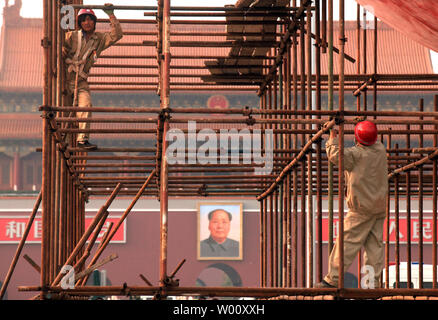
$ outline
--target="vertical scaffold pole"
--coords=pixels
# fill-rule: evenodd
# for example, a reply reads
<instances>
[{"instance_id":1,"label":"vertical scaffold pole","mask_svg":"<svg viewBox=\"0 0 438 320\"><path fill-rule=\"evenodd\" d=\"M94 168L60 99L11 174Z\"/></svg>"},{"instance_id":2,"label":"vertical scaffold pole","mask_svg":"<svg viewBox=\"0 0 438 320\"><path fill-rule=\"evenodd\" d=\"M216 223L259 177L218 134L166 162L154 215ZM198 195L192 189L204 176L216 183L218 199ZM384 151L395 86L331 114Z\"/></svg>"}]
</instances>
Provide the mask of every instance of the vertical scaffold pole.
<instances>
[{"instance_id":1,"label":"vertical scaffold pole","mask_svg":"<svg viewBox=\"0 0 438 320\"><path fill-rule=\"evenodd\" d=\"M423 223L424 211L424 178L424 171L423 166L420 165L418 175L419 173L418 180L418 219L419 231L418 229L419 237L419 251L418 256L419 266L419 272L418 276L419 282L419 288L422 289L423 287L424 269L423 271L424 255L424 249L423 245L424 235L423 229L424 229ZM424 138L423 134L418 134L418 144L421 149L424 145ZM424 100L422 97L419 102L419 111L422 112L424 111ZM424 127L421 123L419 129L423 132ZM422 115L418 119L423 120Z\"/></svg>"},{"instance_id":2,"label":"vertical scaffold pole","mask_svg":"<svg viewBox=\"0 0 438 320\"><path fill-rule=\"evenodd\" d=\"M356 74L360 76L360 64L361 58L360 60L361 54L360 48L361 46L361 40L360 33L361 35L360 20L360 6L361 5L357 4L357 9L356 16L357 14L356 27L356 41L357 45L356 52ZM358 253L358 267L357 269L359 289L362 279L361 267L362 263L362 249L360 249ZM357 111L361 111L361 96L359 93L357 96L356 102L357 108L356 106ZM358 86L360 86L360 81L358 81Z\"/></svg>"},{"instance_id":3,"label":"vertical scaffold pole","mask_svg":"<svg viewBox=\"0 0 438 320\"><path fill-rule=\"evenodd\" d=\"M263 278L264 270L264 253L263 255L265 243L264 242L264 234L263 229L265 212L264 214L265 202L265 200L261 200L263 201L260 201L260 216L259 220L260 248L259 246L260 254L260 275L259 279L261 288L262 287L264 287L264 276Z\"/></svg>"},{"instance_id":4,"label":"vertical scaffold pole","mask_svg":"<svg viewBox=\"0 0 438 320\"><path fill-rule=\"evenodd\" d=\"M163 286L167 278L167 257L168 235L168 168L166 152L168 144L166 140L166 136L169 129L169 121L166 110L169 108L170 90L170 15L170 0L164 0L160 2L163 8L163 28L162 47L163 49L161 74L162 78L162 86L160 94L161 102L160 108L163 112L163 120L162 151L160 173L160 245L160 282Z\"/></svg>"},{"instance_id":5,"label":"vertical scaffold pole","mask_svg":"<svg viewBox=\"0 0 438 320\"><path fill-rule=\"evenodd\" d=\"M386 219L387 223L386 224L386 232L385 255L385 288L389 288L389 272L390 250L390 243L389 239L390 231L389 226L390 228L391 208L391 181L392 180L388 181L388 190L386 204ZM392 140L390 132L387 136L387 150L391 149L392 144ZM389 150L387 154L389 158L389 154L390 156ZM389 129L391 130L391 126Z\"/></svg>"},{"instance_id":6,"label":"vertical scaffold pole","mask_svg":"<svg viewBox=\"0 0 438 320\"><path fill-rule=\"evenodd\" d=\"M339 127L339 151L338 198L339 232L338 236L339 242L339 277L338 288L343 288L344 286L344 228L344 174L343 176L344 168L344 125L341 120ZM343 119L344 103L344 76L345 42L344 15L344 0L340 0L339 3L339 73L339 110Z\"/></svg>"},{"instance_id":7,"label":"vertical scaffold pole","mask_svg":"<svg viewBox=\"0 0 438 320\"><path fill-rule=\"evenodd\" d=\"M313 283L313 276L314 266L313 262L314 252L313 248L314 242L314 234L313 226L314 222L313 213L313 167L312 163L313 159L312 152L307 153L307 179L308 183L307 194L307 217L306 221L307 223L306 228L307 232L307 275L306 277L307 287L311 287ZM307 95L306 110L310 111L313 109L312 92L312 39L312 15L311 6L309 5L306 10L306 49L307 53L306 68ZM312 129L312 125L306 125L306 129ZM306 138L307 142L311 137L310 133ZM311 119L311 114L307 118Z\"/></svg>"},{"instance_id":8,"label":"vertical scaffold pole","mask_svg":"<svg viewBox=\"0 0 438 320\"><path fill-rule=\"evenodd\" d=\"M413 287L411 285L411 174L409 170L406 173L406 208L407 240L407 251L406 255L407 259L407 287L409 288ZM406 149L410 149L411 146L410 141L410 135L408 132L406 135ZM406 127L406 131L409 132L410 128L409 123ZM388 149L390 148L388 145Z\"/></svg>"},{"instance_id":9,"label":"vertical scaffold pole","mask_svg":"<svg viewBox=\"0 0 438 320\"><path fill-rule=\"evenodd\" d=\"M433 161L433 166L432 173L433 171L432 180L432 189L433 187L432 199L433 205L432 203L433 228L432 237L433 242L432 251L433 279L433 288L437 288L437 213L438 209L437 196L438 191L437 176L438 172L437 159L436 157ZM434 95L433 103L434 105L434 112L438 112L438 95ZM438 146L438 134L433 135L433 145L436 149ZM435 131L438 132L438 125L435 125ZM437 120L437 117L434 119Z\"/></svg>"},{"instance_id":10,"label":"vertical scaffold pole","mask_svg":"<svg viewBox=\"0 0 438 320\"><path fill-rule=\"evenodd\" d=\"M360 60L361 54L361 50L360 23L360 6L361 5L357 4L356 15L356 74L360 76L360 66L361 58ZM356 100L357 110L360 111L361 107L361 98L360 94L358 94ZM358 81L358 86L361 86L360 81ZM359 275L360 277L360 272Z\"/></svg>"},{"instance_id":11,"label":"vertical scaffold pole","mask_svg":"<svg viewBox=\"0 0 438 320\"><path fill-rule=\"evenodd\" d=\"M41 261L41 287L44 288L49 285L49 274L48 269L50 266L49 260L50 240L50 231L49 227L50 215L50 177L49 173L50 169L50 136L49 125L47 117L47 111L43 111L43 116L42 160L42 224ZM49 6L49 0L44 0L43 5L43 38L42 42L44 53L44 62L43 77L44 81L43 90L43 105L46 106L49 104L49 54L49 28L50 22L48 18Z\"/></svg>"},{"instance_id":12,"label":"vertical scaffold pole","mask_svg":"<svg viewBox=\"0 0 438 320\"><path fill-rule=\"evenodd\" d=\"M298 287L298 175L297 168L293 167L293 190L292 199L293 203L292 220L292 228L291 251L292 277L291 281L293 287ZM298 111L298 48L297 43L298 39L296 30L293 31L292 38L292 81L293 85L292 106L294 111ZM292 145L294 149L298 149L298 135L294 133L293 139L293 143ZM292 6L296 7L298 1L294 0ZM294 123L293 129L298 129L298 124ZM293 118L298 120L298 116L294 114Z\"/></svg>"},{"instance_id":13,"label":"vertical scaffold pole","mask_svg":"<svg viewBox=\"0 0 438 320\"><path fill-rule=\"evenodd\" d=\"M284 249L285 257L285 266L286 272L285 287L291 287L291 243L291 213L292 215L291 206L291 175L290 173L287 175L285 188L286 190L285 208L286 214L286 225L284 234L286 239L286 244ZM291 45L288 43L284 66L285 81L284 98L286 110L291 110ZM291 135L286 135L286 149L291 149ZM288 129L292 129L291 125L287 125L286 128ZM286 118L290 119L292 117L287 114ZM290 23L290 20L287 21Z\"/></svg>"},{"instance_id":14,"label":"vertical scaffold pole","mask_svg":"<svg viewBox=\"0 0 438 320\"><path fill-rule=\"evenodd\" d=\"M328 24L327 28L328 32L328 93L328 110L332 111L334 99L333 98L333 0L328 0ZM333 246L333 169L333 165L330 161L328 164L328 219L329 229L328 250L329 254L332 250Z\"/></svg>"},{"instance_id":15,"label":"vertical scaffold pole","mask_svg":"<svg viewBox=\"0 0 438 320\"><path fill-rule=\"evenodd\" d=\"M306 248L306 179L306 172L305 168L306 164L304 158L300 162L300 200L301 208L300 206L301 214L300 220L301 236L301 273L301 286L306 288ZM306 52L305 31L305 19L304 16L300 19L300 34L299 36L300 52L300 110L305 112L306 106L306 71L305 56ZM301 148L305 145L307 136L303 133L301 136ZM306 128L306 124L302 123L301 127L304 131ZM307 118L303 114L302 119Z\"/></svg>"},{"instance_id":16,"label":"vertical scaffold pole","mask_svg":"<svg viewBox=\"0 0 438 320\"><path fill-rule=\"evenodd\" d=\"M316 195L317 202L316 200L317 209L316 207L317 225L317 237L316 237L318 245L316 254L317 256L317 265L316 270L317 280L315 281L321 282L323 273L322 245L322 172L321 167L322 163L321 156L321 149L322 145L321 141L318 140L316 152L316 174L317 178ZM315 101L316 110L321 110L321 55L320 57L321 50L321 46L324 47L325 43L320 43L325 40L325 29L323 33L323 38L321 41L320 32L321 25L320 22L320 0L315 0L315 33L316 37L315 56L315 92L316 90ZM325 16L323 18L323 28L325 28ZM325 7L326 0L324 0L322 2ZM318 116L316 117L319 119L322 117ZM324 14L326 10L323 10Z\"/></svg>"},{"instance_id":17,"label":"vertical scaffold pole","mask_svg":"<svg viewBox=\"0 0 438 320\"><path fill-rule=\"evenodd\" d=\"M267 200L265 197L260 203L261 212L260 221L260 284L262 288L267 286L266 280L267 271L267 259L266 255L267 249L267 229L266 231L267 223ZM266 104L265 93L260 98L260 110L266 110ZM264 145L264 136L262 135L261 145ZM267 125L263 124L264 132L266 129ZM263 119L267 115L262 115ZM263 183L265 179L262 179Z\"/></svg>"},{"instance_id":18,"label":"vertical scaffold pole","mask_svg":"<svg viewBox=\"0 0 438 320\"><path fill-rule=\"evenodd\" d=\"M362 31L363 29L363 65L362 63L363 70L363 74L367 74L367 12L364 8L362 17L363 19L363 26ZM368 104L367 99L367 91L365 90L362 95L363 97L363 110L368 110L367 108Z\"/></svg>"},{"instance_id":19,"label":"vertical scaffold pole","mask_svg":"<svg viewBox=\"0 0 438 320\"><path fill-rule=\"evenodd\" d=\"M432 189L433 187L432 195L432 199L433 205L432 203L433 227L432 237L433 239L432 254L433 276L433 288L437 288L437 213L438 209L437 196L438 190L437 177L438 173L437 158L433 159L433 166L432 173L433 171L432 180ZM434 105L434 112L438 112L438 95L434 95L433 103ZM438 134L434 134L433 139L433 145L436 149L438 146ZM435 131L438 132L438 125L435 125ZM437 117L434 118L437 120Z\"/></svg>"}]
</instances>

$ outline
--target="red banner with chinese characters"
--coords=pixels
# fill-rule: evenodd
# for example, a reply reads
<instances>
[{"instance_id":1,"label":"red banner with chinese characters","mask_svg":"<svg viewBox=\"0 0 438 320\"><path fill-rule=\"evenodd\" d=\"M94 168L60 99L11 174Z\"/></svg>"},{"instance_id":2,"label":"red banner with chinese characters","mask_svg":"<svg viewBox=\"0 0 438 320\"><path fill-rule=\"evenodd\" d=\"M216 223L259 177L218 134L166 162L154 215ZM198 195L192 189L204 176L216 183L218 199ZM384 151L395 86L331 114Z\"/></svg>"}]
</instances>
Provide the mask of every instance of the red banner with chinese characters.
<instances>
[{"instance_id":1,"label":"red banner with chinese characters","mask_svg":"<svg viewBox=\"0 0 438 320\"><path fill-rule=\"evenodd\" d=\"M0 244L19 243L26 228L29 218L21 216L11 216L0 216ZM26 241L26 243L41 243L42 235L42 218L37 216L34 220ZM126 221L124 221L115 234L110 243L126 243ZM97 238L96 242L98 243L102 238L109 227L110 223L113 222L113 227L119 222L120 217L111 216L107 218ZM94 217L86 216L85 221L85 231L88 227L92 222Z\"/></svg>"},{"instance_id":2,"label":"red banner with chinese characters","mask_svg":"<svg viewBox=\"0 0 438 320\"><path fill-rule=\"evenodd\" d=\"M432 244L433 220L431 217L423 217L423 244ZM411 217L410 225L411 225L410 231L411 233L411 243L418 243L420 238L421 233L420 226L420 222L418 216ZM407 243L408 239L408 225L406 217L399 217L399 244ZM391 217L389 227L389 243L396 243L396 221L394 217ZM322 239L323 243L328 243L328 226L329 224L328 217L323 217L322 222ZM336 239L338 235L338 230L339 230L337 217L333 219L334 223L333 229L334 239ZM385 220L383 238L385 242L387 238L387 226L386 224L387 220Z\"/></svg>"}]
</instances>

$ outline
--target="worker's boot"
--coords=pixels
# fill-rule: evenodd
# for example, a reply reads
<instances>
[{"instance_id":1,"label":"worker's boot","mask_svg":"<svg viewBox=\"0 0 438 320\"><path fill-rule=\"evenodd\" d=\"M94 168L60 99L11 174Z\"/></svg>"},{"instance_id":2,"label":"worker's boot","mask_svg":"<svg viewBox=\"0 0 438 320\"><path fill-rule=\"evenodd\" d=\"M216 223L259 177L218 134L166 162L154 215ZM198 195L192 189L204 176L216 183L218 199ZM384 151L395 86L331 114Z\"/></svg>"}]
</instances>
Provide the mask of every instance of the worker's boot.
<instances>
[{"instance_id":1,"label":"worker's boot","mask_svg":"<svg viewBox=\"0 0 438 320\"><path fill-rule=\"evenodd\" d=\"M97 145L91 143L87 140L83 141L78 141L77 145L80 149L81 148L88 150L95 150L97 149Z\"/></svg>"}]
</instances>

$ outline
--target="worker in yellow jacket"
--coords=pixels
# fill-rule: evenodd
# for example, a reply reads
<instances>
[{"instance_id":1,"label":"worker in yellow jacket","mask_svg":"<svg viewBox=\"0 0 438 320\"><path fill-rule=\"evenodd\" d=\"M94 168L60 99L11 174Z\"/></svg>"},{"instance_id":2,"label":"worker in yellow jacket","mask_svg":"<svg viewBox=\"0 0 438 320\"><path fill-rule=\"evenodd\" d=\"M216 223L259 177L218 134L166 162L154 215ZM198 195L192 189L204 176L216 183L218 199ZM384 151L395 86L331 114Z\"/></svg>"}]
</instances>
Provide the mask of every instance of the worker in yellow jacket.
<instances>
[{"instance_id":1,"label":"worker in yellow jacket","mask_svg":"<svg viewBox=\"0 0 438 320\"><path fill-rule=\"evenodd\" d=\"M66 89L73 106L84 107L92 107L89 86L87 80L90 69L97 60L102 51L106 49L115 43L123 37L123 33L119 22L115 16L112 5L108 3L103 11L109 16L111 27L111 32L95 32L97 18L92 9L81 9L78 13L77 21L80 29L75 31L67 32L65 36L65 42L63 48L63 57L66 64ZM78 147L84 148L88 150L97 149L96 145L90 143L88 133L79 133L77 136ZM82 118L91 118L91 112L77 112L77 117ZM79 129L90 129L89 122L79 122Z\"/></svg>"},{"instance_id":2,"label":"worker in yellow jacket","mask_svg":"<svg viewBox=\"0 0 438 320\"><path fill-rule=\"evenodd\" d=\"M388 189L388 178L387 155L384 145L377 140L377 127L372 121L361 121L355 127L356 146L344 150L345 183L347 188L346 200L349 210L344 219L344 270L346 271L353 261L360 249L364 246L364 264L374 268L374 288L380 287L380 278L382 273L384 260L383 226L386 215L386 200ZM339 276L339 238L338 238L329 257L328 273L322 282L315 284L315 288L337 287ZM339 154L338 140L336 130L331 130L329 139L326 144L326 151L329 161L336 165L338 164Z\"/></svg>"}]
</instances>

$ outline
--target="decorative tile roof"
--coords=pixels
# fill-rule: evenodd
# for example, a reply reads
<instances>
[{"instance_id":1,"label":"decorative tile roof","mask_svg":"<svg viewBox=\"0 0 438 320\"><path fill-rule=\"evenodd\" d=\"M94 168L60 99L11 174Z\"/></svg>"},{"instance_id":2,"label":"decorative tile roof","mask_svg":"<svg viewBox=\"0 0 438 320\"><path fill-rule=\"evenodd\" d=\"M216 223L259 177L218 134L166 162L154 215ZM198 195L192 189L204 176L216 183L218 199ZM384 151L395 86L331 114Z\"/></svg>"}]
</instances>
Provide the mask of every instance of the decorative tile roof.
<instances>
[{"instance_id":1,"label":"decorative tile roof","mask_svg":"<svg viewBox=\"0 0 438 320\"><path fill-rule=\"evenodd\" d=\"M4 22L0 47L0 91L42 91L43 51L41 46L42 30L42 19L19 19L15 22ZM98 81L108 82L108 85L99 85L104 87L119 82L125 83L142 82L141 87L155 88L157 80L156 55L155 42L157 38L153 35L136 35L131 33L140 32L156 32L156 26L152 24L131 24L121 23L126 34L119 44L106 50L93 69L89 81L95 87L92 83ZM434 74L429 50L404 36L383 23L378 23L378 73L389 74ZM220 42L227 41L225 25L191 25L173 24L172 31L183 35L172 35L171 40L176 42L187 41ZM172 56L226 56L229 52L229 47L212 47L199 45L195 47L172 46ZM184 78L171 76L171 83L194 82L202 84L201 75L211 75L207 69L172 69L171 75L177 75L186 74ZM347 41L345 49L346 54L355 57L357 48L356 27L356 21L349 21L345 24ZM367 73L372 73L374 69L373 62L373 49L374 34L373 30L367 30ZM206 61L213 61L216 59L183 59L173 58L172 66L204 67ZM346 61L345 66L345 74L356 74L356 64ZM109 55L132 56L152 56L146 59L104 58ZM327 74L327 59L324 53L321 58L321 74ZM192 36L200 32L222 33L218 36L204 35ZM122 68L104 67L110 63L127 65ZM99 21L98 30L108 30L108 25ZM138 68L134 66L143 64L153 66L149 68ZM144 74L141 78L129 76L134 74ZM125 76L107 76L111 73L122 74ZM337 72L336 54L333 72ZM149 46L140 45L143 41L149 41ZM336 31L334 37L336 47L338 37ZM124 85L123 88L134 87L131 85ZM129 43L138 43L134 46L128 46Z\"/></svg>"},{"instance_id":2,"label":"decorative tile roof","mask_svg":"<svg viewBox=\"0 0 438 320\"><path fill-rule=\"evenodd\" d=\"M40 114L29 114L21 113L18 115L14 113L6 114L2 113L0 116L0 139L42 139L42 122Z\"/></svg>"}]
</instances>

